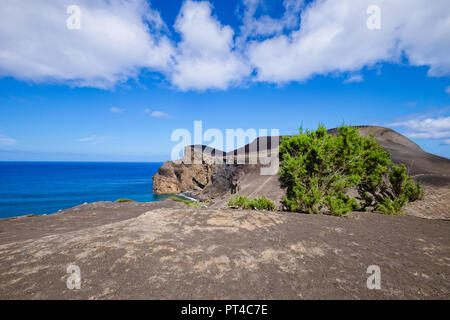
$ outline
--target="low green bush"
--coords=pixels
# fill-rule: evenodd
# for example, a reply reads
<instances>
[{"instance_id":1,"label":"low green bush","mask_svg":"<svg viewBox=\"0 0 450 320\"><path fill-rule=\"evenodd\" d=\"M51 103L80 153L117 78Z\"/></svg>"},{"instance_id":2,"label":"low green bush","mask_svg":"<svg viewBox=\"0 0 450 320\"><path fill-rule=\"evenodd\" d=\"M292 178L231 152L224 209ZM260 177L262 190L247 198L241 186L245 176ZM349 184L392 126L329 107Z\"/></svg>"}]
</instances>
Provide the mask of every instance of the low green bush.
<instances>
[{"instance_id":1,"label":"low green bush","mask_svg":"<svg viewBox=\"0 0 450 320\"><path fill-rule=\"evenodd\" d=\"M275 211L276 207L274 203L265 197L263 196L259 198L256 198L252 200L244 196L238 195L234 196L236 197L230 199L227 205L230 207L237 207L242 209L251 210L271 211Z\"/></svg>"},{"instance_id":2,"label":"low green bush","mask_svg":"<svg viewBox=\"0 0 450 320\"><path fill-rule=\"evenodd\" d=\"M115 201L118 203L133 202L133 200L129 199L128 199L119 199Z\"/></svg>"},{"instance_id":3,"label":"low green bush","mask_svg":"<svg viewBox=\"0 0 450 320\"><path fill-rule=\"evenodd\" d=\"M276 207L274 203L268 199L263 196L262 197L253 199L250 204L251 206L254 210L271 211L275 211L276 209Z\"/></svg>"},{"instance_id":4,"label":"low green bush","mask_svg":"<svg viewBox=\"0 0 450 320\"><path fill-rule=\"evenodd\" d=\"M245 196L237 195L235 197L230 199L227 205L230 207L236 207L244 209L250 209L250 204L251 200Z\"/></svg>"}]
</instances>

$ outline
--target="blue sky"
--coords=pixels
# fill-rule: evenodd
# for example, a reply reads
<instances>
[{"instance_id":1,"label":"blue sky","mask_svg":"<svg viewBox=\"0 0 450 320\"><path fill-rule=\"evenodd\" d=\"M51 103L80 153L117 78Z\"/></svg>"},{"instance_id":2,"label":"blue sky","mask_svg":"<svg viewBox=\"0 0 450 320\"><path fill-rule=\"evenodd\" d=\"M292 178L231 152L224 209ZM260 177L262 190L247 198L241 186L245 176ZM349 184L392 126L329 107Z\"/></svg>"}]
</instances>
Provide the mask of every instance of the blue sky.
<instances>
[{"instance_id":1,"label":"blue sky","mask_svg":"<svg viewBox=\"0 0 450 320\"><path fill-rule=\"evenodd\" d=\"M427 3L435 8L422 13L426 1L411 1L409 9L424 15L427 26L422 26L420 16L413 21L401 14L401 8L378 0L381 11L381 30L368 30L365 23L368 16L365 3L348 10L326 2L289 0L274 2L254 0L199 2L131 0L127 1L98 1L95 8L86 1L69 1L81 7L81 30L57 29L69 17L62 2L19 0L7 5L9 13L0 24L0 161L163 161L169 159L172 147L171 134L177 128L193 129L193 121L202 120L204 129L279 129L281 134L294 134L300 125L314 129L320 122L331 128L342 124L366 124L388 126L405 134L429 152L450 158L450 93L449 30L440 30L449 20L443 9L449 9L446 2ZM19 25L14 30L7 26L7 17ZM23 50L23 42L41 40ZM40 12L40 16L29 19L30 12ZM405 29L393 35L398 23ZM100 34L116 28L107 38ZM361 31L353 25L362 22ZM331 18L328 10L337 16Z\"/></svg>"}]
</instances>

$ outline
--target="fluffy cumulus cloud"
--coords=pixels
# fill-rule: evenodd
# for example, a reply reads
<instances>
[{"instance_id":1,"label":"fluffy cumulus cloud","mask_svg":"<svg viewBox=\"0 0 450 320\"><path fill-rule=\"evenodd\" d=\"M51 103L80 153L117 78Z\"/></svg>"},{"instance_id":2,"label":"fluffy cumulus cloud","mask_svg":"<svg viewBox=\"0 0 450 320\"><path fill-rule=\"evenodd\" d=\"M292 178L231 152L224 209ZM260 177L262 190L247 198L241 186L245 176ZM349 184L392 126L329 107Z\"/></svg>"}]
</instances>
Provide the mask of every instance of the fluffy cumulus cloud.
<instances>
[{"instance_id":1,"label":"fluffy cumulus cloud","mask_svg":"<svg viewBox=\"0 0 450 320\"><path fill-rule=\"evenodd\" d=\"M443 144L447 144L450 140L450 116L446 117L410 120L393 123L392 126L397 127L402 127L406 130L405 134L411 138L424 139L436 139L443 140Z\"/></svg>"},{"instance_id":2,"label":"fluffy cumulus cloud","mask_svg":"<svg viewBox=\"0 0 450 320\"><path fill-rule=\"evenodd\" d=\"M175 24L175 30L181 34L182 40L178 45L175 57L175 65L172 73L170 77L173 84L182 90L192 89L203 90L211 88L226 89L231 83L239 81L250 73L251 69L242 59L239 52L234 49L234 30L229 26L222 26L216 17L212 16L212 8L210 2L198 2L188 1L183 6Z\"/></svg>"},{"instance_id":3,"label":"fluffy cumulus cloud","mask_svg":"<svg viewBox=\"0 0 450 320\"><path fill-rule=\"evenodd\" d=\"M404 54L412 66L429 66L429 76L450 75L450 57L447 53L450 49L450 17L448 13L448 0L437 0L432 3L422 0L343 0L339 1L329 0L313 1L302 11L300 28L289 33L280 35L260 42L254 42L249 49L250 60L257 70L257 80L271 82L303 81L317 74L327 74L333 72L352 72L383 61L398 62ZM366 23L368 19L367 8L372 5L380 7L381 29L369 29Z\"/></svg>"},{"instance_id":4,"label":"fluffy cumulus cloud","mask_svg":"<svg viewBox=\"0 0 450 320\"><path fill-rule=\"evenodd\" d=\"M149 8L146 0L99 0L95 1L85 0L61 0L57 1L39 0L15 0L13 1L2 1L0 13L0 76L12 76L18 79L35 82L60 82L78 86L109 88L132 77L136 77L142 68L150 68L156 70L166 70L170 59L172 49L169 40L160 34L160 30L164 27L158 13ZM80 7L80 29L67 29L67 21L70 16L66 8L75 3Z\"/></svg>"},{"instance_id":5,"label":"fluffy cumulus cloud","mask_svg":"<svg viewBox=\"0 0 450 320\"><path fill-rule=\"evenodd\" d=\"M188 1L183 3L171 33L170 29L146 0L62 0L58 1L38 0L2 1L0 13L0 76L11 76L21 80L36 82L52 82L109 89L131 78L136 78L144 70L162 73L177 90L225 89L249 80L281 84L293 81L305 81L313 76L342 73L350 79L363 68L385 62L405 62L413 66L427 66L429 76L450 76L450 17L448 13L448 0L375 0L317 0L306 2L302 0L283 0L284 13L274 19L264 8L270 7L269 0L241 0L241 25L234 29L220 22L210 1ZM75 2L81 9L81 29L71 31L66 27L67 7ZM373 5L379 6L381 15L381 29L370 30L366 25L369 15L366 8ZM352 82L357 82L359 78L354 76Z\"/></svg>"}]
</instances>

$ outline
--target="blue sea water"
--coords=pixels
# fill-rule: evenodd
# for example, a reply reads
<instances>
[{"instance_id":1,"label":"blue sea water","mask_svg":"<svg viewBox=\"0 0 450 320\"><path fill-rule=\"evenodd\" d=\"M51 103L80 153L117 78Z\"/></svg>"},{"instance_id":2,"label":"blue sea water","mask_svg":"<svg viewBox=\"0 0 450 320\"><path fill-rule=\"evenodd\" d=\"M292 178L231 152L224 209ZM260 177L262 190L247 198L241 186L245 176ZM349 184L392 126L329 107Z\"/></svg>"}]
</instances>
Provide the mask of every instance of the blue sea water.
<instances>
[{"instance_id":1,"label":"blue sea water","mask_svg":"<svg viewBox=\"0 0 450 320\"><path fill-rule=\"evenodd\" d=\"M0 162L0 218L4 218L29 214L41 215L54 213L61 209L65 209L88 202L105 201L114 201L122 198L126 198L141 202L149 202L161 200L166 197L152 194L153 186L152 177L163 163L80 163L58 162Z\"/></svg>"}]
</instances>

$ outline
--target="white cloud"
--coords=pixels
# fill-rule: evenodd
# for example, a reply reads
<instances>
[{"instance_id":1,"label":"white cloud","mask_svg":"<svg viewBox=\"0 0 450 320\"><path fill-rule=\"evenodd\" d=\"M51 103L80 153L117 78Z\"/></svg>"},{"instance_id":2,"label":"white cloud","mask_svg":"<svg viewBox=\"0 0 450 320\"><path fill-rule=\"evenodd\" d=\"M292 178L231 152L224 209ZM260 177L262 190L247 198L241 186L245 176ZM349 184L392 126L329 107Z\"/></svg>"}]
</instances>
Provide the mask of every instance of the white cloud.
<instances>
[{"instance_id":1,"label":"white cloud","mask_svg":"<svg viewBox=\"0 0 450 320\"><path fill-rule=\"evenodd\" d=\"M17 140L14 139L4 135L0 135L0 147L4 147L11 146L17 144Z\"/></svg>"},{"instance_id":2,"label":"white cloud","mask_svg":"<svg viewBox=\"0 0 450 320\"><path fill-rule=\"evenodd\" d=\"M431 131L426 131L424 132L407 132L406 135L412 138L421 139L442 139L450 137L450 131L435 131L437 132Z\"/></svg>"},{"instance_id":3,"label":"white cloud","mask_svg":"<svg viewBox=\"0 0 450 320\"><path fill-rule=\"evenodd\" d=\"M117 107L111 107L110 110L111 113L122 113L126 110L125 109L121 109Z\"/></svg>"},{"instance_id":4,"label":"white cloud","mask_svg":"<svg viewBox=\"0 0 450 320\"><path fill-rule=\"evenodd\" d=\"M446 90L445 90L447 94L450 94L450 86L446 87Z\"/></svg>"},{"instance_id":5,"label":"white cloud","mask_svg":"<svg viewBox=\"0 0 450 320\"><path fill-rule=\"evenodd\" d=\"M270 36L281 33L285 29L291 29L298 26L300 18L300 12L303 6L304 0L284 0L283 4L285 11L282 17L278 19L273 18L266 14L256 17L257 10L266 8L268 0L243 0L244 13L243 14L243 24L241 27L241 33L239 41L244 41L250 38L254 38L260 36Z\"/></svg>"},{"instance_id":6,"label":"white cloud","mask_svg":"<svg viewBox=\"0 0 450 320\"><path fill-rule=\"evenodd\" d=\"M445 140L440 144L445 145L450 145L450 139L447 139Z\"/></svg>"},{"instance_id":7,"label":"white cloud","mask_svg":"<svg viewBox=\"0 0 450 320\"><path fill-rule=\"evenodd\" d=\"M325 0L311 2L302 12L300 29L259 42L255 41L250 45L249 52L250 61L257 70L257 80L276 83L307 80L317 74L327 74L337 72L355 72L366 66L372 66L379 62L399 62L403 52L408 59L409 64L415 66L429 66L429 76L450 75L450 26L450 17L448 13L448 0L437 0L432 3L422 0L397 0L393 1L381 0L343 0L339 1ZM378 5L381 9L381 30L369 30L366 25L368 17L366 11L369 5Z\"/></svg>"},{"instance_id":8,"label":"white cloud","mask_svg":"<svg viewBox=\"0 0 450 320\"><path fill-rule=\"evenodd\" d=\"M215 89L225 90L231 86L239 85L249 80L281 84L293 81L305 81L317 75L338 74L359 74L364 67L370 68L384 62L401 63L404 56L410 66L429 66L428 76L450 76L450 17L448 13L448 0L373 0L315 0L305 5L303 0L283 0L285 11L280 18L271 17L263 8L270 7L268 0L243 0L242 24L237 33L229 26L223 25L213 13L212 5L206 1L200 2L188 0L183 4L174 26L181 39L166 36L168 29L158 13L150 7L146 0L78 0L74 2L81 7L81 30L70 30L66 28L67 6L73 4L72 0L16 0L2 2L0 13L0 77L9 76L26 81L64 84L109 89L132 78L137 78L142 70L155 71L164 75L175 88L183 91ZM371 4L381 7L381 30L369 30L366 25L368 17L366 10ZM359 76L352 76L346 81L356 80Z\"/></svg>"},{"instance_id":9,"label":"white cloud","mask_svg":"<svg viewBox=\"0 0 450 320\"><path fill-rule=\"evenodd\" d=\"M399 126L405 126L411 129L421 131L435 130L436 131L446 130L446 129L450 130L450 117L442 117L437 119L429 118L421 120L409 120L407 121L394 123L394 125Z\"/></svg>"},{"instance_id":10,"label":"white cloud","mask_svg":"<svg viewBox=\"0 0 450 320\"><path fill-rule=\"evenodd\" d=\"M234 50L234 32L232 28L228 26L222 26L216 17L212 16L212 5L208 2L200 2L186 1L183 6L175 24L175 30L181 34L182 40L178 45L175 57L175 64L170 76L171 81L175 86L184 91L192 89L201 91L212 88L215 89L226 89L232 84L240 81L251 73L251 69L244 61L240 53Z\"/></svg>"},{"instance_id":11,"label":"white cloud","mask_svg":"<svg viewBox=\"0 0 450 320\"><path fill-rule=\"evenodd\" d=\"M403 121L390 124L395 127L402 127L406 129L406 133L405 133L408 137L420 139L450 139L450 116L448 117L435 118L431 118Z\"/></svg>"},{"instance_id":12,"label":"white cloud","mask_svg":"<svg viewBox=\"0 0 450 320\"><path fill-rule=\"evenodd\" d=\"M84 138L82 138L78 139L78 142L83 142L90 143L94 145L96 145L104 142L110 138L101 136L94 135L92 135L92 136Z\"/></svg>"},{"instance_id":13,"label":"white cloud","mask_svg":"<svg viewBox=\"0 0 450 320\"><path fill-rule=\"evenodd\" d=\"M154 111L151 113L152 117L159 118L168 118L169 116L168 114L162 111Z\"/></svg>"},{"instance_id":14,"label":"white cloud","mask_svg":"<svg viewBox=\"0 0 450 320\"><path fill-rule=\"evenodd\" d=\"M347 78L347 79L343 82L347 84L350 83L356 83L363 82L364 80L363 76L358 74L354 74L356 75L352 75Z\"/></svg>"},{"instance_id":15,"label":"white cloud","mask_svg":"<svg viewBox=\"0 0 450 320\"><path fill-rule=\"evenodd\" d=\"M169 118L169 114L163 111L151 111L151 109L147 108L145 108L144 111L144 113L149 114L153 117L156 118Z\"/></svg>"},{"instance_id":16,"label":"white cloud","mask_svg":"<svg viewBox=\"0 0 450 320\"><path fill-rule=\"evenodd\" d=\"M69 17L66 11L68 6L74 4L72 0L49 1L45 0L15 0L13 1L2 1L0 13L0 76L12 76L21 80L36 82L51 82L64 83L76 86L85 86L103 88L111 88L116 84L137 76L142 68L149 68L155 70L166 70L169 62L172 48L167 38L159 34L159 30L164 27L158 13L150 9L145 0L99 0L95 1L79 0L75 2L81 9L81 30L69 30L66 26L66 21Z\"/></svg>"}]
</instances>

